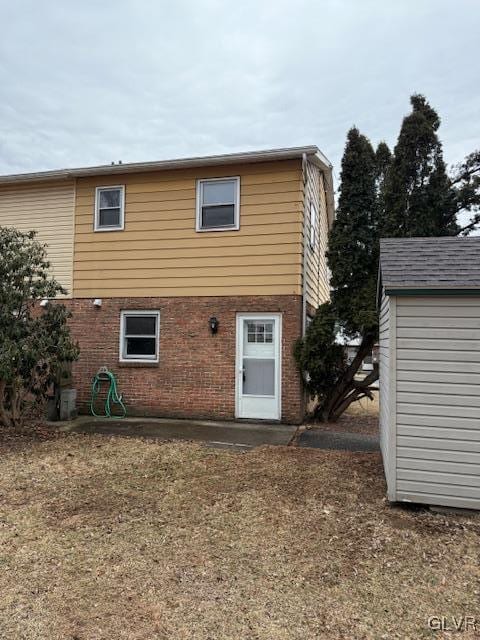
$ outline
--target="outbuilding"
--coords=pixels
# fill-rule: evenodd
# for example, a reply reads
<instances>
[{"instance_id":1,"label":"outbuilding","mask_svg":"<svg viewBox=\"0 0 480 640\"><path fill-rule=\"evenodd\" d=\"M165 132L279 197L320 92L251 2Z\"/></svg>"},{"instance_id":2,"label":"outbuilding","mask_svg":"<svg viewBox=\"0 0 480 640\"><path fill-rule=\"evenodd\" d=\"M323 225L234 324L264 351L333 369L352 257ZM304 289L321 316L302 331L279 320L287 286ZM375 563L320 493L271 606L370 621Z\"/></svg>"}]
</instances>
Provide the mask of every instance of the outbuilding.
<instances>
[{"instance_id":1,"label":"outbuilding","mask_svg":"<svg viewBox=\"0 0 480 640\"><path fill-rule=\"evenodd\" d=\"M435 238L381 239L378 299L380 314L380 437L389 500L467 508L480 509L480 237L458 238Z\"/></svg>"}]
</instances>

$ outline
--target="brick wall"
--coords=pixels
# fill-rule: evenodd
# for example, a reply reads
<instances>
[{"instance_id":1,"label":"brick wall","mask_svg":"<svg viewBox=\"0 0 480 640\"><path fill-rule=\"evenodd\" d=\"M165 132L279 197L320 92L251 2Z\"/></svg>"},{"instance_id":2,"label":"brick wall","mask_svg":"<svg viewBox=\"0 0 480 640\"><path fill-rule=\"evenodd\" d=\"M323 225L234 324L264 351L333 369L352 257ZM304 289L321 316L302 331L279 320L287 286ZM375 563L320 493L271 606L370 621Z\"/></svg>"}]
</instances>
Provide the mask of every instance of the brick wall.
<instances>
[{"instance_id":1,"label":"brick wall","mask_svg":"<svg viewBox=\"0 0 480 640\"><path fill-rule=\"evenodd\" d=\"M141 415L194 418L233 419L235 412L235 380L236 314L244 312L282 312L282 421L294 423L302 422L304 407L303 394L292 351L294 342L301 332L301 296L276 296L137 298L104 298L102 308L94 308L91 299L75 299L64 302L74 313L70 323L74 338L79 342L81 353L79 361L74 365L74 382L79 394L78 400L81 411L87 411L92 378L100 366L106 365L116 376L130 415ZM160 310L160 363L154 364L119 363L120 311L128 309ZM219 329L217 335L211 335L208 322L211 315L219 319Z\"/></svg>"}]
</instances>

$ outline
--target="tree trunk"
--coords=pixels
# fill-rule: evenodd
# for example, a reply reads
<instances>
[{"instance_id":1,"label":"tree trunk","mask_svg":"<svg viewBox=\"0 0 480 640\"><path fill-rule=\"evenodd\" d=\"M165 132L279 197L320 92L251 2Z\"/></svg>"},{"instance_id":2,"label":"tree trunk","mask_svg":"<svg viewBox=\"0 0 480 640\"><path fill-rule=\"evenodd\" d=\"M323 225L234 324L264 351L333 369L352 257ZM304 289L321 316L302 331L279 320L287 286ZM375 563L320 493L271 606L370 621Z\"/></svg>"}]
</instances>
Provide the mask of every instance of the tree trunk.
<instances>
[{"instance_id":1,"label":"tree trunk","mask_svg":"<svg viewBox=\"0 0 480 640\"><path fill-rule=\"evenodd\" d=\"M5 380L0 380L0 424L2 424L8 428L13 428L13 423L10 415L8 410L6 406L7 398L7 386Z\"/></svg>"},{"instance_id":2,"label":"tree trunk","mask_svg":"<svg viewBox=\"0 0 480 640\"><path fill-rule=\"evenodd\" d=\"M364 397L373 398L371 391L370 385L378 379L378 366L374 365L374 370L361 381L355 380L355 376L360 368L363 361L370 352L375 342L375 336L372 334L368 334L363 337L357 353L351 364L349 365L336 385L327 396L322 404L317 407L314 412L314 418L320 421L336 421L349 406L354 402Z\"/></svg>"}]
</instances>

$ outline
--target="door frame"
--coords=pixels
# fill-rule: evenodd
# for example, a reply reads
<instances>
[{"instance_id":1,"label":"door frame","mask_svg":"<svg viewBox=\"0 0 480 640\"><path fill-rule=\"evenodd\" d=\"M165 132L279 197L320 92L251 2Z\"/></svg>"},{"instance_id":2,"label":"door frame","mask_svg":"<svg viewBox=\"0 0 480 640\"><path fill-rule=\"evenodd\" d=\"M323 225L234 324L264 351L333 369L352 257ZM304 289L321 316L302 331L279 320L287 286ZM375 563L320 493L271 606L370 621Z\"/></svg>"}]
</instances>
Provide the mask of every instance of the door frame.
<instances>
[{"instance_id":1,"label":"door frame","mask_svg":"<svg viewBox=\"0 0 480 640\"><path fill-rule=\"evenodd\" d=\"M241 392L240 378L241 370L240 366L243 355L243 321L248 319L265 320L274 320L276 325L275 356L276 364L275 387L277 391L277 417L269 419L261 418L243 418L250 420L281 420L282 410L282 313L260 312L237 312L236 317L236 343L235 366L235 418L242 419L240 415L240 390Z\"/></svg>"}]
</instances>

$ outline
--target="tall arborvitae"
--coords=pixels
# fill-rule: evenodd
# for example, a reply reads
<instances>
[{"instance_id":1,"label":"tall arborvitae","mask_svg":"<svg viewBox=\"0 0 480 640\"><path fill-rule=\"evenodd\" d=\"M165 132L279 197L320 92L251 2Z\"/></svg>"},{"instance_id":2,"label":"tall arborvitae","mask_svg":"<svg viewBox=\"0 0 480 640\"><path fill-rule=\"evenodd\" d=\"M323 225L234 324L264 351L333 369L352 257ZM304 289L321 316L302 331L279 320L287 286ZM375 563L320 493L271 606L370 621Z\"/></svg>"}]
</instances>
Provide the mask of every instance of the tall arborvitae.
<instances>
[{"instance_id":1,"label":"tall arborvitae","mask_svg":"<svg viewBox=\"0 0 480 640\"><path fill-rule=\"evenodd\" d=\"M340 194L336 217L329 235L328 261L331 272L331 302L320 307L304 339L297 344L296 357L301 371L306 374L307 388L318 403L315 413L316 418L322 420L335 420L354 401L365 396L371 397L370 384L378 378L378 369L360 381L355 377L365 356L369 353L377 337L378 325L375 294L376 290L378 254L378 218L377 185L378 173L375 153L368 139L359 133L358 129L353 128L349 131L342 163ZM357 355L350 365L341 357L342 349L335 341L335 332L340 330L348 337L360 337L361 341Z\"/></svg>"},{"instance_id":2,"label":"tall arborvitae","mask_svg":"<svg viewBox=\"0 0 480 640\"><path fill-rule=\"evenodd\" d=\"M331 271L332 302L343 329L350 335L377 330L377 314L375 306L375 293L377 276L378 248L376 183L376 165L375 154L370 141L354 127L348 132L346 146L342 161L340 192L336 217L329 235L328 263Z\"/></svg>"},{"instance_id":3,"label":"tall arborvitae","mask_svg":"<svg viewBox=\"0 0 480 640\"><path fill-rule=\"evenodd\" d=\"M375 152L376 174L377 209L378 213L379 225L382 226L382 222L385 217L385 193L387 176L392 164L393 157L388 145L384 142L380 142Z\"/></svg>"},{"instance_id":4,"label":"tall arborvitae","mask_svg":"<svg viewBox=\"0 0 480 640\"><path fill-rule=\"evenodd\" d=\"M305 375L307 389L318 403L313 416L321 420L336 420L351 403L365 396L372 397L370 386L378 377L378 367L360 380L358 375L362 362L376 340L378 331L376 301L379 236L412 236L451 235L470 232L480 224L480 151L474 152L456 167L453 177L447 176L441 145L436 134L441 120L422 96L411 96L412 113L404 119L393 157L385 143L380 143L375 153L367 139L355 127L349 131L342 163L340 194L336 219L330 232L328 259L332 277L331 303L321 306L305 337L298 342L296 350L297 363ZM360 339L358 354L349 366L341 356L336 338L338 328L347 336ZM457 223L458 212L471 217L461 228Z\"/></svg>"},{"instance_id":5,"label":"tall arborvitae","mask_svg":"<svg viewBox=\"0 0 480 640\"><path fill-rule=\"evenodd\" d=\"M457 207L456 196L446 171L441 144L437 136L440 120L436 112L422 95L411 96L412 112L404 118L398 140L394 150L394 158L385 184L385 217L382 221L381 232L382 236L399 237L456 235L459 230L456 219Z\"/></svg>"}]
</instances>

